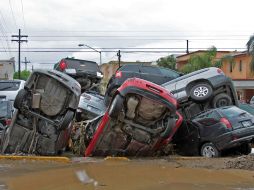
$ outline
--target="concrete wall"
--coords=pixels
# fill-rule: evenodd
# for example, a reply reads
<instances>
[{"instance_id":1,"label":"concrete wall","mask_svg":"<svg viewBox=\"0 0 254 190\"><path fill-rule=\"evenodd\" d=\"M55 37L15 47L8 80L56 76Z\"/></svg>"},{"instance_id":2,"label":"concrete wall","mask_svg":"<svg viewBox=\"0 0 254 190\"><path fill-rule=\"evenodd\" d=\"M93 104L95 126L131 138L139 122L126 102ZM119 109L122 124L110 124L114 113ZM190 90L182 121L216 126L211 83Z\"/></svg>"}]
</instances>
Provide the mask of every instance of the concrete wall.
<instances>
[{"instance_id":1,"label":"concrete wall","mask_svg":"<svg viewBox=\"0 0 254 190\"><path fill-rule=\"evenodd\" d=\"M11 79L13 79L13 77L15 70L15 62L14 58L9 59L11 60L0 60L0 80L5 79L13 80Z\"/></svg>"}]
</instances>

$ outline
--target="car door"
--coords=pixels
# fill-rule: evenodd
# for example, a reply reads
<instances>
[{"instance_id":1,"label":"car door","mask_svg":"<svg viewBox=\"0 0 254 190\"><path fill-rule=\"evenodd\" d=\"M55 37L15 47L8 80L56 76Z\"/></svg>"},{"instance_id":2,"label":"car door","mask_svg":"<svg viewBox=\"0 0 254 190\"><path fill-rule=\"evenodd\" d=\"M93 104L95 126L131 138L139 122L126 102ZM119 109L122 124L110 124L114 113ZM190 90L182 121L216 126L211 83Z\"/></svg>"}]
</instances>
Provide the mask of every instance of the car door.
<instances>
[{"instance_id":1,"label":"car door","mask_svg":"<svg viewBox=\"0 0 254 190\"><path fill-rule=\"evenodd\" d=\"M215 109L211 111L209 111L199 116L192 120L193 123L199 127L201 141L204 141L217 142L218 137L222 135L220 134L223 134L225 130L221 127L220 122L220 116Z\"/></svg>"},{"instance_id":2,"label":"car door","mask_svg":"<svg viewBox=\"0 0 254 190\"><path fill-rule=\"evenodd\" d=\"M162 78L164 78L161 73L158 67L148 66L144 66L143 64L140 68L140 77L145 80L152 82L156 84L160 84L159 85L163 83L164 79Z\"/></svg>"}]
</instances>

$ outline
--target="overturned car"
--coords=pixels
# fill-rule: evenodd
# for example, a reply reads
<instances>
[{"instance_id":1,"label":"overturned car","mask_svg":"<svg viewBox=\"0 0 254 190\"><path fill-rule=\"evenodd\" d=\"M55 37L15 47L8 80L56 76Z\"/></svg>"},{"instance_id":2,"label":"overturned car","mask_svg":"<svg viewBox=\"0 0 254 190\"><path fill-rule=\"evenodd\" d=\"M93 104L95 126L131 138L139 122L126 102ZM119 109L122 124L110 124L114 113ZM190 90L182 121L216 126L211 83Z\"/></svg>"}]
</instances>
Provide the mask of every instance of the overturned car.
<instances>
[{"instance_id":1,"label":"overturned car","mask_svg":"<svg viewBox=\"0 0 254 190\"><path fill-rule=\"evenodd\" d=\"M182 116L176 111L177 107L177 101L167 90L153 83L137 78L132 78L125 81L116 91L108 108L104 115L94 119L84 130L85 156L105 156L109 155L118 156L149 156L154 155L161 151L165 145L169 143L177 129L179 128L182 122Z\"/></svg>"},{"instance_id":2,"label":"overturned car","mask_svg":"<svg viewBox=\"0 0 254 190\"><path fill-rule=\"evenodd\" d=\"M54 70L35 70L30 76L25 85L24 89L20 90L14 102L14 107L17 109L12 120L10 127L5 130L1 147L1 152L4 153L28 154L49 155L55 155L62 151L65 148L68 141L71 129L71 125L78 105L81 89L79 83L72 78L65 74Z\"/></svg>"}]
</instances>

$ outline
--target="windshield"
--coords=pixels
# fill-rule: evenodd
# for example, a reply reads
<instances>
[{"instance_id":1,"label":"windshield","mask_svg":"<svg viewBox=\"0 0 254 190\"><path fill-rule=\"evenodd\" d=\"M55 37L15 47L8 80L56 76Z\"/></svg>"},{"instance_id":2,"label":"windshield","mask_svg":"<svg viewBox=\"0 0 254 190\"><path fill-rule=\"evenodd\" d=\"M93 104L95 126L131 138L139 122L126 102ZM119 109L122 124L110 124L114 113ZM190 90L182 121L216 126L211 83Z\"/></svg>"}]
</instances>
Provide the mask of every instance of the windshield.
<instances>
[{"instance_id":1,"label":"windshield","mask_svg":"<svg viewBox=\"0 0 254 190\"><path fill-rule=\"evenodd\" d=\"M244 110L248 112L253 115L254 115L254 106L252 105L244 104L240 104L239 107Z\"/></svg>"},{"instance_id":2,"label":"windshield","mask_svg":"<svg viewBox=\"0 0 254 190\"><path fill-rule=\"evenodd\" d=\"M231 118L237 117L242 114L244 113L248 113L243 110L237 107L233 106L231 107L229 107L221 108L221 111L223 115L230 119Z\"/></svg>"},{"instance_id":3,"label":"windshield","mask_svg":"<svg viewBox=\"0 0 254 190\"><path fill-rule=\"evenodd\" d=\"M0 101L0 119L2 117L6 117L8 115L8 111L7 102L5 101Z\"/></svg>"},{"instance_id":4,"label":"windshield","mask_svg":"<svg viewBox=\"0 0 254 190\"><path fill-rule=\"evenodd\" d=\"M6 82L4 81L5 82L0 82L0 91L17 91L19 89L20 83L19 81Z\"/></svg>"}]
</instances>

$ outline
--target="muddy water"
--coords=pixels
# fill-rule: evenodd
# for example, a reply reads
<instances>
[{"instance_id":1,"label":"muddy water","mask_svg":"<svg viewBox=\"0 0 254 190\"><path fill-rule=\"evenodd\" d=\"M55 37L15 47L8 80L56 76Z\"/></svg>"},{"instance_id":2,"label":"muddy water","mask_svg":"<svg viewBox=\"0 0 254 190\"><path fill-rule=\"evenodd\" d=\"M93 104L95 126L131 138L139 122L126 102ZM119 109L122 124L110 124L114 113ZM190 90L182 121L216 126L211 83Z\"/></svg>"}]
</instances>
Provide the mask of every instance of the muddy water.
<instances>
[{"instance_id":1,"label":"muddy water","mask_svg":"<svg viewBox=\"0 0 254 190\"><path fill-rule=\"evenodd\" d=\"M165 159L141 159L125 160L111 159L107 160L99 159L79 159L67 164L63 163L44 161L0 161L0 190L10 189L11 190L26 190L30 189L45 190L73 190L95 189L102 190L148 190L181 189L185 190L196 189L213 189L220 190L231 189L240 190L247 189L249 190L254 189L254 172L245 170L222 169L226 160L180 159L175 160ZM77 178L77 172L89 175L87 176ZM89 179L84 181L85 177L90 177ZM217 168L212 166L217 164ZM87 183L82 183L82 181Z\"/></svg>"}]
</instances>

